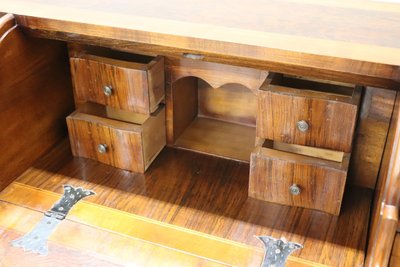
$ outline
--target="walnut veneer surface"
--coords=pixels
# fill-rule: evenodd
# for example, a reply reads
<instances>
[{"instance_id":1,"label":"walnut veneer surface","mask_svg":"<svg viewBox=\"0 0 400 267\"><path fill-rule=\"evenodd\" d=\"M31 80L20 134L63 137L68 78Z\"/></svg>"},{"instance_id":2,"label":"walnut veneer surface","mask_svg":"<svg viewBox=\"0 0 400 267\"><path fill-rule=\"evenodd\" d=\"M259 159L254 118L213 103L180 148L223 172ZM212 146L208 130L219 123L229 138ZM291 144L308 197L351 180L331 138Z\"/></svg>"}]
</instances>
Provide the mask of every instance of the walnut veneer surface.
<instances>
[{"instance_id":1,"label":"walnut veneer surface","mask_svg":"<svg viewBox=\"0 0 400 267\"><path fill-rule=\"evenodd\" d=\"M124 47L128 49L139 48L161 54L170 53L195 52L204 54L206 60L215 60L228 62L232 64L259 67L278 72L308 75L394 89L398 88L400 80L400 4L358 0L348 1L332 1L296 0L276 1L272 0L228 1L186 1L182 0L160 1L155 0L143 1L118 0L111 2L91 0L79 1L16 0L12 1L0 0L0 11L15 14L20 25L39 32L45 37L68 40L82 40L104 45ZM309 69L315 69L319 73L312 73Z\"/></svg>"},{"instance_id":2,"label":"walnut veneer surface","mask_svg":"<svg viewBox=\"0 0 400 267\"><path fill-rule=\"evenodd\" d=\"M68 183L93 190L98 194L87 201L168 223L261 248L261 244L253 235L270 235L278 238L283 236L292 241L302 243L305 247L292 255L297 258L331 266L361 266L364 259L369 212L372 197L371 190L360 188L350 188L346 191L340 217L321 212L300 208L279 205L248 198L247 194L249 165L242 163L181 150L165 148L153 163L145 174L136 174L121 170L89 160L72 157L68 143L63 143L46 156L15 181L37 188L62 193L62 184Z\"/></svg>"}]
</instances>

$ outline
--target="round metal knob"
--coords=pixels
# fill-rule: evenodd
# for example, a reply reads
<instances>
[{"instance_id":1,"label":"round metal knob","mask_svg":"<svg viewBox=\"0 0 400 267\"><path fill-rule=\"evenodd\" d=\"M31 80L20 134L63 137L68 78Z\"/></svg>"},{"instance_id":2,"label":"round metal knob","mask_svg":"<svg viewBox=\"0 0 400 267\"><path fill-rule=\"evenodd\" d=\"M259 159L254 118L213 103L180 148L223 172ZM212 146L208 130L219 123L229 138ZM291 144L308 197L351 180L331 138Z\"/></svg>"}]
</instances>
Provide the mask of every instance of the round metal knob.
<instances>
[{"instance_id":1,"label":"round metal knob","mask_svg":"<svg viewBox=\"0 0 400 267\"><path fill-rule=\"evenodd\" d=\"M293 184L289 189L291 194L294 195L299 195L301 193L301 189L300 188L297 184Z\"/></svg>"},{"instance_id":2,"label":"round metal knob","mask_svg":"<svg viewBox=\"0 0 400 267\"><path fill-rule=\"evenodd\" d=\"M107 145L105 144L99 144L97 148L98 152L103 154L107 152Z\"/></svg>"},{"instance_id":3,"label":"round metal knob","mask_svg":"<svg viewBox=\"0 0 400 267\"><path fill-rule=\"evenodd\" d=\"M112 95L113 91L112 87L107 85L108 86L104 86L103 91L106 96L108 96Z\"/></svg>"},{"instance_id":4,"label":"round metal knob","mask_svg":"<svg viewBox=\"0 0 400 267\"><path fill-rule=\"evenodd\" d=\"M309 129L309 125L305 120L301 120L297 122L297 127L299 131L303 132L307 132Z\"/></svg>"}]
</instances>

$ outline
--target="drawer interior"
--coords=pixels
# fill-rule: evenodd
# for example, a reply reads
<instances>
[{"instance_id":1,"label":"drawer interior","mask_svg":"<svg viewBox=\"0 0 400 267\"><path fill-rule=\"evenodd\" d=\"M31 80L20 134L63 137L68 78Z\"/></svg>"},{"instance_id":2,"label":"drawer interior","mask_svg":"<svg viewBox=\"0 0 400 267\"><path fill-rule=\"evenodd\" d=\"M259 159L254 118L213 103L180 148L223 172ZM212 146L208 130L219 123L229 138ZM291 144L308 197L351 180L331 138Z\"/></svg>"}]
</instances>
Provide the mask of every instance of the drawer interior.
<instances>
[{"instance_id":1,"label":"drawer interior","mask_svg":"<svg viewBox=\"0 0 400 267\"><path fill-rule=\"evenodd\" d=\"M103 47L96 47L87 45L83 45L71 43L68 47L70 52L70 57L87 57L91 56L96 57L100 57L104 60L114 60L116 64L119 61L127 62L131 62L143 64L148 64L156 57L125 52Z\"/></svg>"},{"instance_id":2,"label":"drawer interior","mask_svg":"<svg viewBox=\"0 0 400 267\"><path fill-rule=\"evenodd\" d=\"M83 113L106 118L135 124L140 125L144 124L149 117L148 115L144 114L117 109L111 107L89 102L77 106L77 110Z\"/></svg>"},{"instance_id":3,"label":"drawer interior","mask_svg":"<svg viewBox=\"0 0 400 267\"><path fill-rule=\"evenodd\" d=\"M261 139L257 142L261 147L268 148L276 150L281 151L312 157L323 159L336 162L342 162L344 157L345 157L346 153L339 151L332 150L319 148L286 143L270 140Z\"/></svg>"},{"instance_id":4,"label":"drawer interior","mask_svg":"<svg viewBox=\"0 0 400 267\"><path fill-rule=\"evenodd\" d=\"M347 171L350 157L350 153L344 153L342 152L324 149L287 144L274 141L268 140L261 141L262 139L257 142L259 143L254 150L254 153L266 156L271 158L275 158L280 159L286 161L302 163L307 164L324 166L336 169L341 169Z\"/></svg>"},{"instance_id":5,"label":"drawer interior","mask_svg":"<svg viewBox=\"0 0 400 267\"><path fill-rule=\"evenodd\" d=\"M226 84L218 88L212 88L207 82L195 77L186 77L172 83L174 147L178 147L241 161L248 162L255 142L255 129L257 106L257 99L255 94L247 88L238 84Z\"/></svg>"},{"instance_id":6,"label":"drawer interior","mask_svg":"<svg viewBox=\"0 0 400 267\"><path fill-rule=\"evenodd\" d=\"M304 79L300 77L297 77L274 73L271 73L266 81L271 88L271 90L278 91L284 93L289 93L294 95L299 94L315 93L318 97L338 99L346 102L351 101L354 95L358 93L355 89L353 85L349 84L341 83L329 83L326 81Z\"/></svg>"}]
</instances>

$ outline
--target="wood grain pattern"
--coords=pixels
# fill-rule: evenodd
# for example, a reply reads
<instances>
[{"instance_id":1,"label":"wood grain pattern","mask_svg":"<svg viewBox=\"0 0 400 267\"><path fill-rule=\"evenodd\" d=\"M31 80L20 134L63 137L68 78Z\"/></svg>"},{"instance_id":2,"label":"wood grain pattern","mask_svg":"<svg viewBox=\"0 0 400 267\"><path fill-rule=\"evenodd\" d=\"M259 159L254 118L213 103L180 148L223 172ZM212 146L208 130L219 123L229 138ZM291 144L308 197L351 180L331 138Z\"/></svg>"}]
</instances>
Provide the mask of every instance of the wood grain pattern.
<instances>
[{"instance_id":1,"label":"wood grain pattern","mask_svg":"<svg viewBox=\"0 0 400 267\"><path fill-rule=\"evenodd\" d=\"M6 21L0 31L5 33L0 38L0 130L0 145L4 150L0 156L0 164L2 168L0 176L0 188L4 187L27 168L38 158L66 136L65 118L73 109L73 100L71 84L69 75L66 49L65 45L59 42L30 38L24 35L18 26L9 28L12 24L11 16L2 16Z\"/></svg>"},{"instance_id":2,"label":"wood grain pattern","mask_svg":"<svg viewBox=\"0 0 400 267\"><path fill-rule=\"evenodd\" d=\"M143 125L132 124L100 117L89 114L75 112L67 117L67 122L73 155L99 160L98 161L104 163L120 168L136 172L143 172L148 168L152 161L165 145L165 115L164 108L160 108L158 112L150 117ZM108 148L102 153L98 151L98 145L104 145Z\"/></svg>"},{"instance_id":3,"label":"wood grain pattern","mask_svg":"<svg viewBox=\"0 0 400 267\"><path fill-rule=\"evenodd\" d=\"M38 211L29 207L25 208L2 201L0 205L0 245L2 249L0 253L0 264L5 267L20 266L20 267L37 266L51 267L56 266L126 266L228 266L225 264L203 258L147 241L104 229L85 224L85 220L64 220L49 237L49 254L45 257L25 252L20 248L10 247L10 242L18 238L23 234L29 231L43 216L44 210ZM44 208L50 207L58 198L53 198L53 203L45 203L51 205ZM105 211L101 206L97 206L101 213ZM44 197L46 201L46 193L42 191ZM39 200L38 206L44 202Z\"/></svg>"},{"instance_id":4,"label":"wood grain pattern","mask_svg":"<svg viewBox=\"0 0 400 267\"><path fill-rule=\"evenodd\" d=\"M372 253L367 257L366 266L388 266L390 260L392 248L394 244L394 240L396 235L396 231L399 220L399 210L397 206L383 204L380 208L380 212L379 225L377 226L381 232L377 235L374 236L374 247Z\"/></svg>"},{"instance_id":5,"label":"wood grain pattern","mask_svg":"<svg viewBox=\"0 0 400 267\"><path fill-rule=\"evenodd\" d=\"M380 88L366 87L360 107L359 117L355 134L349 173L351 178L349 182L362 186L370 188L375 188L387 136L390 122L392 116L396 93L395 91L385 90Z\"/></svg>"},{"instance_id":6,"label":"wood grain pattern","mask_svg":"<svg viewBox=\"0 0 400 267\"><path fill-rule=\"evenodd\" d=\"M69 213L66 220L67 226L62 225L55 230L57 236L51 238L51 243L77 248L82 252L95 251L103 257L110 259L115 263L129 265L138 264L139 261L141 266L153 266L166 261L168 266L173 264L181 266L259 266L263 257L263 250L259 248L179 227L103 206L84 201L80 201ZM44 212L59 199L62 195L15 182L0 193L0 213L5 215L0 221L0 226L25 232L32 224L32 220L24 218L15 225L15 221L28 209L28 217L36 215L37 211ZM326 266L294 257L289 257L287 266ZM97 234L103 237L108 236L109 240L106 246L100 247L93 243L98 243ZM86 235L86 241L81 244L77 241L81 235ZM117 241L127 243L128 248L122 249ZM89 233L96 233L96 238L88 238ZM144 263L143 258L147 258L149 254L154 256ZM68 233L75 233L74 238L67 238ZM130 250L129 255L124 254ZM34 221L40 220L34 217ZM122 257L118 257L119 252ZM166 259L167 255L171 259Z\"/></svg>"},{"instance_id":7,"label":"wood grain pattern","mask_svg":"<svg viewBox=\"0 0 400 267\"><path fill-rule=\"evenodd\" d=\"M211 118L223 121L255 127L256 123L257 107L258 102L257 97L254 93L245 87L239 84L228 84L217 88L213 88L205 82L199 79L198 84L198 116L201 117Z\"/></svg>"},{"instance_id":8,"label":"wood grain pattern","mask_svg":"<svg viewBox=\"0 0 400 267\"><path fill-rule=\"evenodd\" d=\"M263 255L263 251L258 248L201 233L150 219L125 212L87 202L80 201L71 211L68 215L67 220L89 226L119 234L166 248L172 249L181 253L185 253L231 266L244 266L259 265ZM44 212L54 203L60 198L60 194L42 190L15 182L0 193L0 198L2 202L9 203L42 212Z\"/></svg>"},{"instance_id":9,"label":"wood grain pattern","mask_svg":"<svg viewBox=\"0 0 400 267\"><path fill-rule=\"evenodd\" d=\"M50 4L44 1L29 2L20 0L11 2L2 1L2 10L17 14L19 23L29 28L47 31L51 33L60 32L70 39L78 39L80 35L124 41L128 43L138 43L190 50L196 53L224 55L259 62L267 69L279 72L285 67L291 73L301 71L313 76L322 74L349 81L356 76L357 84L396 88L399 83L400 71L398 64L399 31L398 6L383 3L353 4L349 6L340 1L324 1L325 4L309 1L292 1L288 2L255 0L243 5L240 1L219 3L216 7L214 1L204 1L197 6L175 0L166 4L155 1L143 3L139 1L131 2L120 0L113 6L93 0L84 4L76 0L72 2L54 1ZM324 20L320 20L320 14L324 14ZM225 16L219 16L222 9ZM209 10L206 15L202 10ZM235 8L226 9L228 5ZM319 71L313 73L310 69ZM266 17L265 10L269 11Z\"/></svg>"},{"instance_id":10,"label":"wood grain pattern","mask_svg":"<svg viewBox=\"0 0 400 267\"><path fill-rule=\"evenodd\" d=\"M182 150L167 148L163 150L145 174L130 173L90 160L72 157L68 143L63 143L43 158L17 180L22 183L53 192L62 193L61 185L67 183L95 190L97 195L87 201L197 231L261 248L261 243L255 239L253 235L270 235L277 238L282 236L292 241L304 244L304 249L293 254L294 257L330 266L361 266L364 260L367 229L371 199L371 190L354 187L346 189L341 212L339 217L309 209L279 205L253 199L247 196L249 165L241 163Z\"/></svg>"},{"instance_id":11,"label":"wood grain pattern","mask_svg":"<svg viewBox=\"0 0 400 267\"><path fill-rule=\"evenodd\" d=\"M159 104L159 103L164 101L165 95L165 79L166 81L165 74L165 61L164 57L160 56L156 56L156 58L150 62L148 71L147 72L147 78L149 86L149 97L150 107L155 106L155 103ZM150 110L154 112L155 108L152 108Z\"/></svg>"},{"instance_id":12,"label":"wood grain pattern","mask_svg":"<svg viewBox=\"0 0 400 267\"><path fill-rule=\"evenodd\" d=\"M389 89L396 90L400 87L400 82L378 76L374 73L378 69L372 69L374 64L367 62L360 63L352 61L343 61L337 58L331 58L323 56L309 55L303 55L303 58L298 58L298 54L285 53L281 55L277 55L276 51L269 51L268 56L274 55L273 58L267 61L259 58L240 57L230 53L215 52L195 51L192 47L184 48L157 45L146 43L138 43L120 39L123 37L118 37L118 39L111 39L100 36L91 36L87 34L72 35L58 30L42 30L35 28L28 28L24 26L26 20L32 21L36 18L16 17L26 33L34 37L59 40L69 42L76 42L98 46L107 47L132 53L141 53L155 56L159 55L176 58L188 53L199 54L203 56L203 61L218 63L243 67L253 68L298 76L342 82ZM362 68L371 74L361 74L357 71ZM237 47L228 44L223 44L231 47L229 48L235 52ZM389 75L393 75L393 70L388 70ZM379 72L386 67L380 66ZM328 65L336 68L327 68ZM304 56L308 59L305 63ZM336 71L339 67L342 71Z\"/></svg>"},{"instance_id":13,"label":"wood grain pattern","mask_svg":"<svg viewBox=\"0 0 400 267\"><path fill-rule=\"evenodd\" d=\"M189 60L175 62L174 65L167 65L168 88L166 96L167 110L167 127L168 145L246 162L249 162L249 157L255 143L255 119L257 111L257 99L254 91L265 77L263 72L255 71L255 75L249 74L249 70L214 64L206 64L199 61ZM253 83L255 87L251 90L241 85L249 82ZM214 88L206 82L208 79L216 86L224 84L220 87ZM239 82L243 80L240 84L233 84L228 81ZM221 78L222 74L227 74L228 78ZM247 74L251 75L246 79L241 79ZM193 72L188 72L190 67L194 67ZM183 63L182 68L178 63ZM207 79L204 81L200 78ZM234 77L238 73L238 77Z\"/></svg>"},{"instance_id":14,"label":"wood grain pattern","mask_svg":"<svg viewBox=\"0 0 400 267\"><path fill-rule=\"evenodd\" d=\"M338 151L316 148L312 147L308 147L299 145L289 144L273 141L272 148L277 150L304 155L318 158L323 159L325 159L338 162L342 162L345 154L346 153ZM262 139L258 141L262 143L260 145L264 144L263 139Z\"/></svg>"},{"instance_id":15,"label":"wood grain pattern","mask_svg":"<svg viewBox=\"0 0 400 267\"><path fill-rule=\"evenodd\" d=\"M389 266L392 267L398 266L400 263L400 233L397 233L395 237L395 239L393 247L391 254L391 256Z\"/></svg>"},{"instance_id":16,"label":"wood grain pattern","mask_svg":"<svg viewBox=\"0 0 400 267\"><path fill-rule=\"evenodd\" d=\"M145 123L149 116L146 114L144 114L117 109L111 107L89 102L84 104L76 106L76 110L82 113L90 114L98 116L112 119L141 125Z\"/></svg>"},{"instance_id":17,"label":"wood grain pattern","mask_svg":"<svg viewBox=\"0 0 400 267\"><path fill-rule=\"evenodd\" d=\"M187 77L177 81L173 83L169 82L166 95L166 110L167 108L166 117L167 139L169 145L173 145L177 139L196 117L198 113L198 92L197 90L198 82L197 78L193 77Z\"/></svg>"},{"instance_id":18,"label":"wood grain pattern","mask_svg":"<svg viewBox=\"0 0 400 267\"><path fill-rule=\"evenodd\" d=\"M198 117L194 119L192 123L188 126L182 134L176 141L174 147L182 148L203 153L246 162L250 162L250 155L254 147L255 137L255 128L247 126L205 118Z\"/></svg>"},{"instance_id":19,"label":"wood grain pattern","mask_svg":"<svg viewBox=\"0 0 400 267\"><path fill-rule=\"evenodd\" d=\"M125 61L88 54L84 54L70 58L72 78L74 83L75 99L78 104L90 101L120 109L147 114L154 112L164 97L164 61L162 57L158 57L151 61L144 63ZM108 96L104 94L103 89L106 85L112 87L112 94ZM139 61L141 56L137 56Z\"/></svg>"},{"instance_id":20,"label":"wood grain pattern","mask_svg":"<svg viewBox=\"0 0 400 267\"><path fill-rule=\"evenodd\" d=\"M249 196L262 200L282 204L316 209L331 213L335 215L339 215L347 175L347 171L350 158L348 154L343 158L343 162L339 163L307 156L280 151L265 147L256 147L251 155L249 189ZM301 190L299 195L291 195L290 188L295 183Z\"/></svg>"},{"instance_id":21,"label":"wood grain pattern","mask_svg":"<svg viewBox=\"0 0 400 267\"><path fill-rule=\"evenodd\" d=\"M18 239L24 232L11 229L7 229L2 226L0 228L0 245L1 249L0 256L0 262L1 266L8 267L18 266L21 267L37 266L50 267L56 266L63 267L67 267L72 265L81 267L94 266L99 266L120 267L124 265L115 263L101 255L92 252L92 253L85 251L80 251L76 249L51 242L48 245L51 251L50 255L43 257L26 252L21 249L12 247L10 244L13 240ZM29 209L23 209L21 210L17 210L14 214L10 212L2 212L2 216L22 216L21 213L27 210L28 211L26 215L32 220L30 221L21 220L28 226L32 227L32 222L35 222L36 217L32 216ZM77 231L88 230L86 229L75 229L71 229ZM37 212L38 216L43 216L42 213ZM14 228L21 227L19 225Z\"/></svg>"},{"instance_id":22,"label":"wood grain pattern","mask_svg":"<svg viewBox=\"0 0 400 267\"><path fill-rule=\"evenodd\" d=\"M388 138L386 144L376 188L371 219L371 224L366 262L365 266L384 266L388 264L393 243L396 232L399 219L400 187L400 98L397 93L394 108L389 130Z\"/></svg>"},{"instance_id":23,"label":"wood grain pattern","mask_svg":"<svg viewBox=\"0 0 400 267\"><path fill-rule=\"evenodd\" d=\"M356 88L353 97L340 95L303 90L304 89L314 89L314 85L309 87L286 87L285 82L281 82L272 78L270 84L267 82L259 92L259 105L257 121L257 136L263 138L284 142L330 149L347 152L351 151L353 137L358 109L357 107L360 97L360 88ZM307 121L309 128L306 132L301 132L297 127L297 122L301 120ZM289 82L294 86L296 86L296 82ZM324 85L317 85L316 88ZM332 87L330 84L325 86Z\"/></svg>"},{"instance_id":24,"label":"wood grain pattern","mask_svg":"<svg viewBox=\"0 0 400 267\"><path fill-rule=\"evenodd\" d=\"M143 125L142 135L143 141L143 154L145 165L145 170L149 168L150 165L158 155L165 146L166 144L166 139L165 116L165 108L162 104L158 110L153 113L150 117Z\"/></svg>"},{"instance_id":25,"label":"wood grain pattern","mask_svg":"<svg viewBox=\"0 0 400 267\"><path fill-rule=\"evenodd\" d=\"M221 64L203 61L201 60L194 60L182 58L169 58L167 63L170 67L169 70L171 73L171 82L175 82L179 79L190 76L197 77L205 81L214 88L218 88L226 84L234 83L243 85L257 94L257 91L264 82L269 72L256 69Z\"/></svg>"}]
</instances>

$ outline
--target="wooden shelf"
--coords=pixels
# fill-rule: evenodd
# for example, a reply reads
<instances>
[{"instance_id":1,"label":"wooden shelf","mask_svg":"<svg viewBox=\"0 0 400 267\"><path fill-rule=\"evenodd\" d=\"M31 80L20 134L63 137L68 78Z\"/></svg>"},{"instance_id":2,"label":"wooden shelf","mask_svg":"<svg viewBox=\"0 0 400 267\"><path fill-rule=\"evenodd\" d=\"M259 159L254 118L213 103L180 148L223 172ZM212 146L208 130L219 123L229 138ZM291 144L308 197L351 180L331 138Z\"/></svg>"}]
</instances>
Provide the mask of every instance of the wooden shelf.
<instances>
[{"instance_id":1,"label":"wooden shelf","mask_svg":"<svg viewBox=\"0 0 400 267\"><path fill-rule=\"evenodd\" d=\"M250 160L250 155L255 146L257 103L257 97L253 90L239 84L227 83L215 88L200 78L190 76L179 79L171 84L168 101L172 104L166 105L171 109L167 113L167 135L168 145L202 153L248 163ZM218 84L226 82L219 79L218 73L211 72L213 83ZM210 79L209 75L206 78Z\"/></svg>"},{"instance_id":2,"label":"wooden shelf","mask_svg":"<svg viewBox=\"0 0 400 267\"><path fill-rule=\"evenodd\" d=\"M249 162L251 153L254 149L255 137L255 127L241 125L208 118L197 117L184 131L180 137L176 140L175 147L182 148L207 154L220 156L226 158L245 162Z\"/></svg>"}]
</instances>

